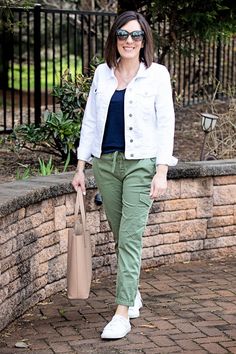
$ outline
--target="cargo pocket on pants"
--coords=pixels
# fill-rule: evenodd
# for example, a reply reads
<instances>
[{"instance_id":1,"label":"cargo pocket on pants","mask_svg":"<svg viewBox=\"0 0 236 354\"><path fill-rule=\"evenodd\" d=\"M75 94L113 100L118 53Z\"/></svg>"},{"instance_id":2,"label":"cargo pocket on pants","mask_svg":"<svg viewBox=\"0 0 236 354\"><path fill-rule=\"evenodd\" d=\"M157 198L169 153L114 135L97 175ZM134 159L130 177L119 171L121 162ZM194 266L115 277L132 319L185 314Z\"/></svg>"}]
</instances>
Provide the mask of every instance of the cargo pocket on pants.
<instances>
[{"instance_id":1,"label":"cargo pocket on pants","mask_svg":"<svg viewBox=\"0 0 236 354\"><path fill-rule=\"evenodd\" d=\"M137 204L133 213L130 217L129 222L126 223L124 228L123 229L129 236L138 240L142 235L146 225L150 208L152 204L152 200L150 199L149 195L142 193L140 193L139 197L139 201Z\"/></svg>"},{"instance_id":2,"label":"cargo pocket on pants","mask_svg":"<svg viewBox=\"0 0 236 354\"><path fill-rule=\"evenodd\" d=\"M142 193L140 193L140 201L144 203L145 204L150 208L152 204L152 199L150 199L150 196L146 194Z\"/></svg>"},{"instance_id":3,"label":"cargo pocket on pants","mask_svg":"<svg viewBox=\"0 0 236 354\"><path fill-rule=\"evenodd\" d=\"M144 229L146 225L150 208L151 208L153 200L152 202L152 200L148 194L140 193L140 219L141 225L140 225L144 232Z\"/></svg>"}]
</instances>

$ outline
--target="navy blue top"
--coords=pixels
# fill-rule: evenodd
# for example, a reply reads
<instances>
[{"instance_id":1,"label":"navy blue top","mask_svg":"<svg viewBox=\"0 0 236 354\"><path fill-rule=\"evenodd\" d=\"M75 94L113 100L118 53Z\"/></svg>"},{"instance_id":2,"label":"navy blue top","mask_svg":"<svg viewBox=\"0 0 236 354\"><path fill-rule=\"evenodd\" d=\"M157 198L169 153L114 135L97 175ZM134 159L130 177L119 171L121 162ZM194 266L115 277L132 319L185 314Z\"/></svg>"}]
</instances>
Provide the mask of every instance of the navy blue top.
<instances>
[{"instance_id":1,"label":"navy blue top","mask_svg":"<svg viewBox=\"0 0 236 354\"><path fill-rule=\"evenodd\" d=\"M113 95L110 102L108 110L107 118L105 128L103 139L102 148L102 153L109 153L117 151L124 152L125 150L124 124L124 101L125 89L121 90L116 90Z\"/></svg>"}]
</instances>

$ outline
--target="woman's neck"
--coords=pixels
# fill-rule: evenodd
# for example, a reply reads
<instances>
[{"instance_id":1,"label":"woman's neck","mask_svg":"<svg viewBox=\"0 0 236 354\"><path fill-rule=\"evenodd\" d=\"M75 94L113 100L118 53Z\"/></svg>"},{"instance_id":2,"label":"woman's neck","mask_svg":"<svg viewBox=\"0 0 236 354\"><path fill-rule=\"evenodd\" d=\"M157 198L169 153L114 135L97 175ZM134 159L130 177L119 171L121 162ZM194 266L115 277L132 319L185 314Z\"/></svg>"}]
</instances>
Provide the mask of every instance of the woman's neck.
<instances>
[{"instance_id":1,"label":"woman's neck","mask_svg":"<svg viewBox=\"0 0 236 354\"><path fill-rule=\"evenodd\" d=\"M116 68L120 73L127 74L127 75L137 73L137 72L139 68L140 64L139 60L130 60L120 59Z\"/></svg>"},{"instance_id":2,"label":"woman's neck","mask_svg":"<svg viewBox=\"0 0 236 354\"><path fill-rule=\"evenodd\" d=\"M118 83L117 89L123 89L127 87L128 85L136 75L139 69L140 62L136 60L123 60L121 59L115 69L115 75L117 79Z\"/></svg>"}]
</instances>

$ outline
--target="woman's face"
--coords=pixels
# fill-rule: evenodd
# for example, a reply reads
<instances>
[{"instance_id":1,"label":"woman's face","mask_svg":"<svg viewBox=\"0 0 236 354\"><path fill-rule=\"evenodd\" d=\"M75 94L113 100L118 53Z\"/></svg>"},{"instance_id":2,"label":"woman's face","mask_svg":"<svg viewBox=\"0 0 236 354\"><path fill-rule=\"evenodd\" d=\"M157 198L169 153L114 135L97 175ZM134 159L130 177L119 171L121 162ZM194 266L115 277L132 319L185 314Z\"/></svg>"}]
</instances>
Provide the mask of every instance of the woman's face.
<instances>
[{"instance_id":1,"label":"woman's face","mask_svg":"<svg viewBox=\"0 0 236 354\"><path fill-rule=\"evenodd\" d=\"M119 39L117 36L117 49L122 59L138 59L139 61L139 55L140 51L143 46L143 40L133 40L130 34L127 39ZM141 26L137 20L132 20L127 23L121 27L122 30L126 30L128 32L139 31L141 30Z\"/></svg>"}]
</instances>

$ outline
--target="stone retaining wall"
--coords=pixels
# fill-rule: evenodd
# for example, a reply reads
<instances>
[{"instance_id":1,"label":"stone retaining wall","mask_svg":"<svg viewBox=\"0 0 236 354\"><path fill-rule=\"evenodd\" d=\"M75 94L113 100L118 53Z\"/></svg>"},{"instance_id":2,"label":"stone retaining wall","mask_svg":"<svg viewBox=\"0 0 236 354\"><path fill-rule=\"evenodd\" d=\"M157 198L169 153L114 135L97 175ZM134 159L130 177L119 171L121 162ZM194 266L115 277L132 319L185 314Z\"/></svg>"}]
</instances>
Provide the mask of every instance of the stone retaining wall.
<instances>
[{"instance_id":1,"label":"stone retaining wall","mask_svg":"<svg viewBox=\"0 0 236 354\"><path fill-rule=\"evenodd\" d=\"M0 185L0 330L6 325L33 305L59 291L66 288L66 265L68 228L73 226L73 208L75 200L75 194L70 183L72 176L71 172L56 176L32 178L28 181L19 181ZM143 239L142 268L151 267L174 262L188 262L192 260L208 258L215 258L235 253L236 249L236 160L228 160L203 163L185 163L169 170L168 190L164 198L153 204ZM112 234L102 207L94 205L94 197L97 192L92 173L87 171L87 194L86 198L88 223L92 236L93 258L93 272L94 278L100 278L116 272L116 261Z\"/></svg>"}]
</instances>

